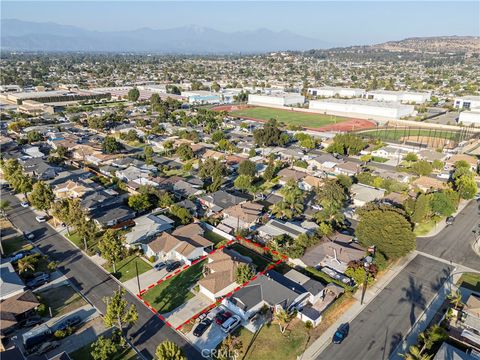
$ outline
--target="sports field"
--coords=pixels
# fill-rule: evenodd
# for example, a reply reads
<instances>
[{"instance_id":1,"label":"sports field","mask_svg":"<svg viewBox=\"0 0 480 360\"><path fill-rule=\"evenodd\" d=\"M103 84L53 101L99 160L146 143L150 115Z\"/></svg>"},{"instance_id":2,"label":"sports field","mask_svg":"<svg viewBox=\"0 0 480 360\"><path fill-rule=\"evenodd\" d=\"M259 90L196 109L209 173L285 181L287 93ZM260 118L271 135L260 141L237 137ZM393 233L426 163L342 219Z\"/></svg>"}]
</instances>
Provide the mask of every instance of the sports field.
<instances>
[{"instance_id":1,"label":"sports field","mask_svg":"<svg viewBox=\"0 0 480 360\"><path fill-rule=\"evenodd\" d=\"M230 113L235 116L267 121L273 118L288 125L295 125L313 128L317 128L346 121L351 119L332 115L316 114L306 113L295 111L261 107L247 107L245 108L231 111Z\"/></svg>"},{"instance_id":2,"label":"sports field","mask_svg":"<svg viewBox=\"0 0 480 360\"><path fill-rule=\"evenodd\" d=\"M368 137L376 138L387 141L390 140L400 140L403 138L408 138L409 141L415 141L417 137L427 137L432 138L453 140L457 140L459 136L459 132L453 131L439 131L424 129L376 129L374 130L369 130L360 132L360 135Z\"/></svg>"}]
</instances>

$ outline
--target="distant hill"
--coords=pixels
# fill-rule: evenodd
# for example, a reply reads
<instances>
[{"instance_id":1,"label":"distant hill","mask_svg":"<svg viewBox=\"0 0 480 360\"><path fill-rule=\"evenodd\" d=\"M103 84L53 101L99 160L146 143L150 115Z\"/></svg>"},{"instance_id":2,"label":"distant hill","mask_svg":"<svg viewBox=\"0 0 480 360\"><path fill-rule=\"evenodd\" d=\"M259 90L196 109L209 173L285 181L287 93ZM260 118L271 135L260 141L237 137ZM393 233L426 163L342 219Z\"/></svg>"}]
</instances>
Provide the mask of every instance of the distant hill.
<instances>
[{"instance_id":1,"label":"distant hill","mask_svg":"<svg viewBox=\"0 0 480 360\"><path fill-rule=\"evenodd\" d=\"M276 32L265 29L227 33L209 28L194 26L181 27L170 29L157 29L145 28L129 31L116 31L108 32L92 31L73 26L63 25L52 23L43 23L31 22L14 19L1 19L1 48L5 50L26 51L77 51L110 52L137 52L199 54L218 53L222 54L235 53L253 53L286 50L305 50L315 48L328 48L334 45L318 40L299 35L289 31Z\"/></svg>"},{"instance_id":2,"label":"distant hill","mask_svg":"<svg viewBox=\"0 0 480 360\"><path fill-rule=\"evenodd\" d=\"M392 51L423 52L442 53L455 52L478 53L480 52L480 37L468 36L439 36L437 37L419 37L409 38L398 41L391 41L371 46L371 48Z\"/></svg>"}]
</instances>

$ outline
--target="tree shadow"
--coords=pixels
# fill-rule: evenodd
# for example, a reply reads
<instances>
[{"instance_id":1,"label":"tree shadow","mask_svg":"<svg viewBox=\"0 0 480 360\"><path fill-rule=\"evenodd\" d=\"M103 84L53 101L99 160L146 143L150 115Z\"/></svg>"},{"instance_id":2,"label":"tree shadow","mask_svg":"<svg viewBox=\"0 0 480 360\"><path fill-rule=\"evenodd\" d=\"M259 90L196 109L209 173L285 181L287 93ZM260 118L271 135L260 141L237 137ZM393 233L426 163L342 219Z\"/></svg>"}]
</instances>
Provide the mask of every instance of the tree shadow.
<instances>
[{"instance_id":1,"label":"tree shadow","mask_svg":"<svg viewBox=\"0 0 480 360\"><path fill-rule=\"evenodd\" d=\"M399 300L398 303L403 303L405 302L410 304L410 315L409 313L410 325L412 326L415 324L416 320L415 310L418 308L424 310L426 306L426 300L422 292L423 290L423 284L419 285L415 283L415 280L410 274L409 279L409 286L401 289L405 292L404 297Z\"/></svg>"}]
</instances>

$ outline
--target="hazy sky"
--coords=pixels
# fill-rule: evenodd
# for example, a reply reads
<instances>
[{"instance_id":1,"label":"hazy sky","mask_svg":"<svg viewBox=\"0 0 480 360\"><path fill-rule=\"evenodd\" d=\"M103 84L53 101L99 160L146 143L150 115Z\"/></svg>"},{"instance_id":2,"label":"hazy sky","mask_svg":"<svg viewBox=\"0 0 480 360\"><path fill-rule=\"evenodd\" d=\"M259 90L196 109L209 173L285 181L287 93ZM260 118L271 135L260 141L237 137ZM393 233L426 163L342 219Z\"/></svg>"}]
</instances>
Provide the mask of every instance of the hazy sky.
<instances>
[{"instance_id":1,"label":"hazy sky","mask_svg":"<svg viewBox=\"0 0 480 360\"><path fill-rule=\"evenodd\" d=\"M451 1L319 1L306 2L300 1L218 1L214 2L198 1L152 1L148 2L130 1L25 1L1 1L1 17L40 22L52 22L68 25L73 25L92 30L129 30L144 27L159 29L191 25L198 25L228 32L266 28L277 31L286 30L339 45L366 44L417 36L456 35L480 35L480 1L467 2Z\"/></svg>"}]
</instances>

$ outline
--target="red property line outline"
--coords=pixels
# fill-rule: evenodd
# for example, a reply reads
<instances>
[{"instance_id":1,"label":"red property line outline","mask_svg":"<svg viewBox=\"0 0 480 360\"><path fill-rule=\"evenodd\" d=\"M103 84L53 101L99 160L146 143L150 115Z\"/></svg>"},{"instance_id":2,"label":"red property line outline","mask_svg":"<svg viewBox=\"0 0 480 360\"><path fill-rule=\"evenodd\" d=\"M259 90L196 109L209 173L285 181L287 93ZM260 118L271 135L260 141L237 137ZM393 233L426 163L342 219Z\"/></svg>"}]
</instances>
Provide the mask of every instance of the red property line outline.
<instances>
[{"instance_id":1,"label":"red property line outline","mask_svg":"<svg viewBox=\"0 0 480 360\"><path fill-rule=\"evenodd\" d=\"M239 236L235 239L240 242L244 241L262 249L270 253L282 257L274 263L271 264L262 271L254 275L252 278L228 293L221 297L198 313L196 314L174 329L178 331L185 325L197 318L202 314L207 312L219 305L223 300L247 285L270 270L282 263L288 260L287 256L260 244ZM146 288L140 291L140 293L136 295L155 315L169 327L173 328L173 326L155 309L145 300L142 297L143 294L154 287L182 272L213 254L217 251L221 250L227 246L233 244L236 240L229 240L226 244L221 246L210 253L199 258L193 261L190 265L186 265L165 277L165 278L151 284Z\"/></svg>"}]
</instances>

